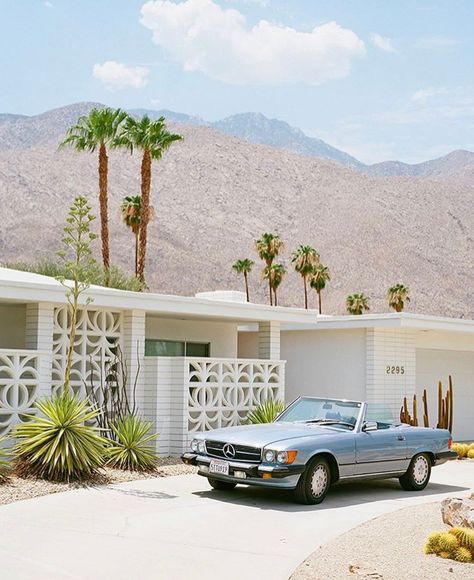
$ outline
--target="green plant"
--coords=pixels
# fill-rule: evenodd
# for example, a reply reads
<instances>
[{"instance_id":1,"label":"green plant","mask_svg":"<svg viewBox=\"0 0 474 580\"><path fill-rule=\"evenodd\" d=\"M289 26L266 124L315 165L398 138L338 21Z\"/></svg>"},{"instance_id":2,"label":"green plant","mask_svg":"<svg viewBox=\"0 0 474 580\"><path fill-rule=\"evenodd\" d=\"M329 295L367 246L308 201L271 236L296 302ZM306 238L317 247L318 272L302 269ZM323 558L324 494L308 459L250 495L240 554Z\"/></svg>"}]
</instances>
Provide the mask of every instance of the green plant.
<instances>
[{"instance_id":1,"label":"green plant","mask_svg":"<svg viewBox=\"0 0 474 580\"><path fill-rule=\"evenodd\" d=\"M322 307L321 292L325 289L326 285L331 279L330 273L328 267L321 264L319 264L314 270L310 278L310 287L316 291L318 296L318 302L319 314L322 314Z\"/></svg>"},{"instance_id":2,"label":"green plant","mask_svg":"<svg viewBox=\"0 0 474 580\"><path fill-rule=\"evenodd\" d=\"M41 416L27 415L28 421L16 426L13 433L17 441L14 450L15 458L15 469L18 475L25 477L33 476L58 481L80 480L94 475L103 463L104 450L107 442L99 433L97 428L87 424L96 419L100 409L89 405L88 399L81 400L67 391L46 400L35 402Z\"/></svg>"},{"instance_id":3,"label":"green plant","mask_svg":"<svg viewBox=\"0 0 474 580\"><path fill-rule=\"evenodd\" d=\"M452 528L445 532L434 532L429 535L424 550L424 554L435 554L442 558L455 560L461 562L468 563L473 561L474 557L474 531L467 528Z\"/></svg>"},{"instance_id":4,"label":"green plant","mask_svg":"<svg viewBox=\"0 0 474 580\"><path fill-rule=\"evenodd\" d=\"M468 458L470 459L474 459L474 449L469 449L467 455Z\"/></svg>"},{"instance_id":5,"label":"green plant","mask_svg":"<svg viewBox=\"0 0 474 580\"><path fill-rule=\"evenodd\" d=\"M454 555L454 559L457 561L464 563L468 563L473 561L473 556L470 551L466 548L461 546L455 551Z\"/></svg>"},{"instance_id":6,"label":"green plant","mask_svg":"<svg viewBox=\"0 0 474 580\"><path fill-rule=\"evenodd\" d=\"M474 530L466 528L460 527L456 527L450 529L449 533L456 537L462 545L469 549L469 550L474 551Z\"/></svg>"},{"instance_id":7,"label":"green plant","mask_svg":"<svg viewBox=\"0 0 474 580\"><path fill-rule=\"evenodd\" d=\"M387 296L389 307L394 309L397 312L403 312L406 302L410 302L409 292L409 288L404 285L399 283L392 286L388 289Z\"/></svg>"},{"instance_id":8,"label":"green plant","mask_svg":"<svg viewBox=\"0 0 474 580\"><path fill-rule=\"evenodd\" d=\"M117 421L112 427L113 432L115 436L115 440L111 441L106 451L107 465L121 469L135 471L145 471L155 469L157 459L155 449L153 442L157 439L158 435L153 433L149 433L151 427L150 423L137 416L129 415L124 418Z\"/></svg>"},{"instance_id":9,"label":"green plant","mask_svg":"<svg viewBox=\"0 0 474 580\"><path fill-rule=\"evenodd\" d=\"M5 437L0 437L0 482L6 481L10 465L9 461L6 459L9 455L8 453L2 446L6 439Z\"/></svg>"},{"instance_id":10,"label":"green plant","mask_svg":"<svg viewBox=\"0 0 474 580\"><path fill-rule=\"evenodd\" d=\"M99 195L102 253L103 265L105 272L105 278L107 287L109 280L108 274L110 267L110 255L108 221L108 162L107 147L115 147L119 145L118 138L122 130L124 121L128 118L127 113L119 109L105 108L93 108L88 115L80 117L75 125L70 127L65 138L59 147L71 146L78 151L85 151L94 152L99 149L98 161Z\"/></svg>"},{"instance_id":11,"label":"green plant","mask_svg":"<svg viewBox=\"0 0 474 580\"><path fill-rule=\"evenodd\" d=\"M315 269L319 264L319 255L315 248L308 245L300 245L295 252L293 252L291 260L294 265L296 272L300 273L303 279L304 289L304 306L306 310L308 307L307 282L309 276L313 273Z\"/></svg>"},{"instance_id":12,"label":"green plant","mask_svg":"<svg viewBox=\"0 0 474 580\"><path fill-rule=\"evenodd\" d=\"M66 270L71 273L72 284L61 276L56 277L65 287L70 319L70 327L68 331L69 344L67 354L64 376L64 390L68 392L70 385L70 377L75 343L77 316L79 308L79 297L90 285L89 273L94 262L92 257L91 242L97 237L90 229L91 222L95 219L91 212L91 207L85 197L79 195L74 201L69 211L62 240L65 249L58 252L58 256L63 260ZM89 298L86 303L90 302Z\"/></svg>"},{"instance_id":13,"label":"green plant","mask_svg":"<svg viewBox=\"0 0 474 580\"><path fill-rule=\"evenodd\" d=\"M364 311L369 311L369 298L363 293L355 293L350 295L346 299L346 308L349 314L354 315L360 315L364 313Z\"/></svg>"},{"instance_id":14,"label":"green plant","mask_svg":"<svg viewBox=\"0 0 474 580\"><path fill-rule=\"evenodd\" d=\"M141 173L141 205L139 235L139 245L137 267L137 277L145 284L145 265L147 242L147 230L150 219L150 199L152 172L152 161L161 159L165 151L175 142L183 139L182 135L170 133L167 129L164 116L156 120L152 120L145 114L140 120L128 115L122 132L116 143L126 148L132 153L136 148L142 152Z\"/></svg>"},{"instance_id":15,"label":"green plant","mask_svg":"<svg viewBox=\"0 0 474 580\"><path fill-rule=\"evenodd\" d=\"M249 423L254 424L270 423L274 421L277 416L284 410L285 406L283 401L269 397L263 401L247 414L247 419Z\"/></svg>"},{"instance_id":16,"label":"green plant","mask_svg":"<svg viewBox=\"0 0 474 580\"><path fill-rule=\"evenodd\" d=\"M457 453L458 457L458 459L464 459L468 454L469 450L469 446L465 444L459 443L453 443L451 449Z\"/></svg>"},{"instance_id":17,"label":"green plant","mask_svg":"<svg viewBox=\"0 0 474 580\"><path fill-rule=\"evenodd\" d=\"M251 301L250 300L249 293L248 276L252 270L254 263L251 259L246 258L242 259L236 261L232 266L234 271L239 274L243 274L244 278L246 294L247 302Z\"/></svg>"},{"instance_id":18,"label":"green plant","mask_svg":"<svg viewBox=\"0 0 474 580\"><path fill-rule=\"evenodd\" d=\"M274 260L281 252L284 246L283 242L277 234L269 233L263 233L259 239L255 240L255 247L260 259L264 261L266 265L262 276L268 280L270 305L273 305L273 290L271 280L269 276L265 276L265 272L270 272Z\"/></svg>"},{"instance_id":19,"label":"green plant","mask_svg":"<svg viewBox=\"0 0 474 580\"><path fill-rule=\"evenodd\" d=\"M263 274L264 279L268 279L270 287L274 297L274 305L277 306L278 302L277 291L283 280L283 278L287 271L284 265L280 264L272 264L271 266L264 269Z\"/></svg>"}]
</instances>

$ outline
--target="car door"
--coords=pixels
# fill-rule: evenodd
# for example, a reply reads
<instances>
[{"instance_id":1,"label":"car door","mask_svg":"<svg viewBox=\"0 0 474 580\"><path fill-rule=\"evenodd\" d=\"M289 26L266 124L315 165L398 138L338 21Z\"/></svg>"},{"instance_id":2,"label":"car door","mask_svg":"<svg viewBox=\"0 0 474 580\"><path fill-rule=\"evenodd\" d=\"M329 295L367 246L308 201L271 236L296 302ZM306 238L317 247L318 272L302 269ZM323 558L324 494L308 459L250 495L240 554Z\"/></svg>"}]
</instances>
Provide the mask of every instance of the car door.
<instances>
[{"instance_id":1,"label":"car door","mask_svg":"<svg viewBox=\"0 0 474 580\"><path fill-rule=\"evenodd\" d=\"M362 431L355 434L356 457L355 474L358 475L397 472L405 471L408 467L408 454L406 437L403 427L395 426L385 426L382 428L371 431Z\"/></svg>"}]
</instances>

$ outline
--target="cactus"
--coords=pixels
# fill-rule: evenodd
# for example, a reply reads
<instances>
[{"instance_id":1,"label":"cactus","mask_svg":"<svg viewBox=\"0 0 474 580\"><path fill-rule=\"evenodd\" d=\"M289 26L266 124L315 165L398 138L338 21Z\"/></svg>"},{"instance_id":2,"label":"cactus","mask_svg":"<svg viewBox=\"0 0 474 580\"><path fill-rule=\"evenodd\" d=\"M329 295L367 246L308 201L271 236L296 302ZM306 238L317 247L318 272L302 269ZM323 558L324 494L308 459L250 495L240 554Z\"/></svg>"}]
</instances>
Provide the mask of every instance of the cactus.
<instances>
[{"instance_id":1,"label":"cactus","mask_svg":"<svg viewBox=\"0 0 474 580\"><path fill-rule=\"evenodd\" d=\"M442 551L440 552L439 552L438 556L444 559L448 559L452 556L451 555L449 552L445 551Z\"/></svg>"},{"instance_id":2,"label":"cactus","mask_svg":"<svg viewBox=\"0 0 474 580\"><path fill-rule=\"evenodd\" d=\"M452 434L453 422L453 384L451 375L448 376L448 387L445 398L443 395L443 386L441 381L438 381L438 414L437 427L449 430ZM400 410L400 422L414 426L419 426L417 404L417 397L415 393L413 397L412 416L410 413L406 396L404 397L402 406ZM429 427L429 419L428 408L427 391L425 388L422 395L423 413L423 423L424 427Z\"/></svg>"},{"instance_id":3,"label":"cactus","mask_svg":"<svg viewBox=\"0 0 474 580\"><path fill-rule=\"evenodd\" d=\"M455 551L454 555L454 559L459 562L468 563L473 561L473 557L470 551L466 548L461 546Z\"/></svg>"},{"instance_id":4,"label":"cactus","mask_svg":"<svg viewBox=\"0 0 474 580\"><path fill-rule=\"evenodd\" d=\"M468 445L460 443L454 443L451 448L454 451L458 454L458 459L463 459L467 456L469 449Z\"/></svg>"},{"instance_id":5,"label":"cactus","mask_svg":"<svg viewBox=\"0 0 474 580\"><path fill-rule=\"evenodd\" d=\"M457 536L453 535L449 533L444 533L439 537L438 544L441 551L452 553L460 546L460 543Z\"/></svg>"},{"instance_id":6,"label":"cactus","mask_svg":"<svg viewBox=\"0 0 474 580\"><path fill-rule=\"evenodd\" d=\"M467 455L468 458L470 459L474 459L474 448L469 448Z\"/></svg>"},{"instance_id":7,"label":"cactus","mask_svg":"<svg viewBox=\"0 0 474 580\"><path fill-rule=\"evenodd\" d=\"M423 391L422 399L423 403L423 417L424 427L428 428L429 426L429 418L428 407L427 392L426 387Z\"/></svg>"},{"instance_id":8,"label":"cactus","mask_svg":"<svg viewBox=\"0 0 474 580\"><path fill-rule=\"evenodd\" d=\"M467 528L457 527L449 530L449 533L456 537L462 546L467 548L472 551L474 551L474 530L469 529Z\"/></svg>"},{"instance_id":9,"label":"cactus","mask_svg":"<svg viewBox=\"0 0 474 580\"><path fill-rule=\"evenodd\" d=\"M425 546L425 553L436 553L438 549L439 543L439 541L440 537L444 534L441 532L432 532L428 537L427 543Z\"/></svg>"}]
</instances>

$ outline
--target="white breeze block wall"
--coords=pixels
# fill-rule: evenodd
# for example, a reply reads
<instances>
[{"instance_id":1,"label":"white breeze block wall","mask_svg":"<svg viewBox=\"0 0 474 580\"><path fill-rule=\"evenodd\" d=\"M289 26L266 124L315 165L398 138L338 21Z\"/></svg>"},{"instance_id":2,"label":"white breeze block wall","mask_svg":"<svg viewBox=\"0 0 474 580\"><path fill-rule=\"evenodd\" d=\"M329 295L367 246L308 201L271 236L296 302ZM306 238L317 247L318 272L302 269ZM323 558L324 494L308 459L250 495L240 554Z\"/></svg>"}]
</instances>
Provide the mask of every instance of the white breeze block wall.
<instances>
[{"instance_id":1,"label":"white breeze block wall","mask_svg":"<svg viewBox=\"0 0 474 580\"><path fill-rule=\"evenodd\" d=\"M416 330L398 329L383 329L375 328L366 330L367 347L366 366L367 394L367 401L387 406L392 410L394 418L398 419L404 396L407 396L410 404L416 391Z\"/></svg>"}]
</instances>

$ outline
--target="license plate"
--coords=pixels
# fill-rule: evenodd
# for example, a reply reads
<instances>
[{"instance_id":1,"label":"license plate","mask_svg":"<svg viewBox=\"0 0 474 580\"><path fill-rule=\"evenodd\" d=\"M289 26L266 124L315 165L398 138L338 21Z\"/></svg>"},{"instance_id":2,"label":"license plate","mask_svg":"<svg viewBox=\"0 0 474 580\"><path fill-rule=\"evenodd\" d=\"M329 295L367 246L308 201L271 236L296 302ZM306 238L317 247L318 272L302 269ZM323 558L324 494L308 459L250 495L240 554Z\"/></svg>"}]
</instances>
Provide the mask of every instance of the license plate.
<instances>
[{"instance_id":1,"label":"license plate","mask_svg":"<svg viewBox=\"0 0 474 580\"><path fill-rule=\"evenodd\" d=\"M217 460L211 460L210 464L209 465L209 473L211 473L223 475L229 475L229 464L227 461Z\"/></svg>"}]
</instances>

